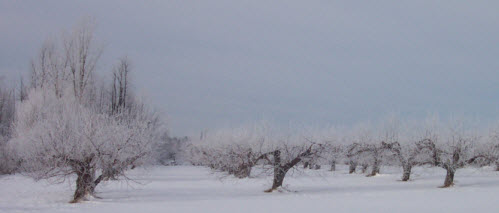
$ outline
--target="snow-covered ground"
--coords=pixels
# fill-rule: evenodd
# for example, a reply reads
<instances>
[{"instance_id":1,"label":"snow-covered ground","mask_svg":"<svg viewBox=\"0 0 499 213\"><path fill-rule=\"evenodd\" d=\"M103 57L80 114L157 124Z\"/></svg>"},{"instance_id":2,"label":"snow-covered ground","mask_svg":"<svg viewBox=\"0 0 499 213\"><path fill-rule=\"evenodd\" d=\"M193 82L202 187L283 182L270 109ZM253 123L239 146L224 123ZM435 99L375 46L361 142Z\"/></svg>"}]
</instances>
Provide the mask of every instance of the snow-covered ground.
<instances>
[{"instance_id":1,"label":"snow-covered ground","mask_svg":"<svg viewBox=\"0 0 499 213\"><path fill-rule=\"evenodd\" d=\"M498 212L497 200L499 193L499 174L490 168L478 169L462 169L456 173L456 185L451 188L437 188L444 182L445 170L436 168L416 168L410 182L399 182L400 172L395 168L383 168L381 176L367 177L361 174L347 174L345 166L339 166L337 172L328 172L327 170L295 172L285 179L286 192L263 193L270 185L270 178L262 176L241 180L230 177L224 177L219 173L213 173L207 168L188 166L177 167L156 167L132 171L130 175L135 181L108 182L98 187L99 196L103 198L76 204L69 204L73 186L69 183L53 185L46 181L35 182L29 178L20 175L0 176L0 212L84 212L88 213L113 212L214 212L219 213L256 212L260 213L269 212L336 212L455 212Z\"/></svg>"}]
</instances>

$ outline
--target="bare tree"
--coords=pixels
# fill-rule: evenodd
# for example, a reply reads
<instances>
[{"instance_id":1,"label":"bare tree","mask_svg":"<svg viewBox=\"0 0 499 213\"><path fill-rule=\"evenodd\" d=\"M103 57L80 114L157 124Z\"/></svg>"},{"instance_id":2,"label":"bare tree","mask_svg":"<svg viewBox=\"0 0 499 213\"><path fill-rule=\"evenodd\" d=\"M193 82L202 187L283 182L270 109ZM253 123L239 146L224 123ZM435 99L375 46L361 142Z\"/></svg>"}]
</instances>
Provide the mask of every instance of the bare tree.
<instances>
[{"instance_id":1,"label":"bare tree","mask_svg":"<svg viewBox=\"0 0 499 213\"><path fill-rule=\"evenodd\" d=\"M286 175L289 170L293 168L304 159L309 158L315 158L319 156L323 149L322 145L312 143L311 145L291 146L291 147L285 144L281 148L265 154L261 157L266 159L271 162L273 169L273 180L271 188L264 192L271 192L277 189L282 186Z\"/></svg>"},{"instance_id":2,"label":"bare tree","mask_svg":"<svg viewBox=\"0 0 499 213\"><path fill-rule=\"evenodd\" d=\"M221 129L211 134L206 134L198 141L193 141L190 147L190 159L193 164L200 165L205 165L217 171L227 172L229 175L233 175L239 178L245 178L250 176L252 168L261 160L265 157L262 153L264 149L263 145L269 141L265 132L265 127L241 127L243 128L225 129Z\"/></svg>"},{"instance_id":3,"label":"bare tree","mask_svg":"<svg viewBox=\"0 0 499 213\"><path fill-rule=\"evenodd\" d=\"M46 40L42 46L39 51L38 57L31 62L31 69L30 76L31 74L30 82L31 80L30 88L52 88L56 95L60 97L62 96L63 90L66 86L69 77L68 66L68 56L63 54L63 52L59 49L57 44L52 40ZM21 100L24 100L27 94L22 82L21 89Z\"/></svg>"},{"instance_id":4,"label":"bare tree","mask_svg":"<svg viewBox=\"0 0 499 213\"><path fill-rule=\"evenodd\" d=\"M385 150L382 144L357 144L357 148L356 151L352 154L354 155L361 159L362 163L362 171L364 174L369 164L371 167L371 171L367 176L369 177L377 175L379 173L383 155L384 150Z\"/></svg>"},{"instance_id":5,"label":"bare tree","mask_svg":"<svg viewBox=\"0 0 499 213\"><path fill-rule=\"evenodd\" d=\"M374 129L369 125L362 125L355 128L352 132L353 136L351 140L354 141L347 150L347 156L351 162L350 172L354 173L355 169L353 165L361 164L362 168L362 173L366 172L368 166L371 166L371 172L366 176L373 176L379 173L380 167L382 162L383 152L384 150L380 143L376 143L374 137Z\"/></svg>"},{"instance_id":6,"label":"bare tree","mask_svg":"<svg viewBox=\"0 0 499 213\"><path fill-rule=\"evenodd\" d=\"M358 163L358 157L356 154L359 147L359 144L357 143L353 143L349 145L348 145L346 149L346 155L349 167L349 174L355 173Z\"/></svg>"},{"instance_id":7,"label":"bare tree","mask_svg":"<svg viewBox=\"0 0 499 213\"><path fill-rule=\"evenodd\" d=\"M81 101L87 91L88 87L92 82L93 75L96 69L97 63L102 53L102 49L94 44L94 24L88 20L84 20L80 25L69 34L65 36L63 45L64 49L63 63L65 68L69 70L69 76L74 95L77 99Z\"/></svg>"},{"instance_id":8,"label":"bare tree","mask_svg":"<svg viewBox=\"0 0 499 213\"><path fill-rule=\"evenodd\" d=\"M330 171L336 171L336 165L340 160L344 151L342 146L339 144L330 143L326 142L324 145L324 153L323 155L327 162L330 166Z\"/></svg>"},{"instance_id":9,"label":"bare tree","mask_svg":"<svg viewBox=\"0 0 499 213\"><path fill-rule=\"evenodd\" d=\"M419 142L418 146L420 146L427 156L434 161L438 160L437 165L445 169L447 173L444 183L442 187L451 187L454 183L454 177L457 170L466 166L479 158L483 158L484 156L475 154L473 149L477 142L479 137L468 129L465 128L461 122L456 126L452 126L449 130L446 137L446 141L442 143L439 143L433 140L424 140Z\"/></svg>"},{"instance_id":10,"label":"bare tree","mask_svg":"<svg viewBox=\"0 0 499 213\"><path fill-rule=\"evenodd\" d=\"M226 172L230 175L233 175L238 178L246 178L250 176L252 168L258 163L258 161L266 157L267 156L259 154L251 148L245 146L237 145L232 146L225 146L214 148L206 148L208 147L201 148L201 158L202 162L197 163L207 165L211 168L222 172Z\"/></svg>"},{"instance_id":11,"label":"bare tree","mask_svg":"<svg viewBox=\"0 0 499 213\"><path fill-rule=\"evenodd\" d=\"M482 160L481 165L487 165L492 164L495 166L495 170L499 172L499 127L497 126L493 126L489 131L489 135L485 138L487 138L487 142L478 147L477 150L478 155L484 156L485 157L480 159Z\"/></svg>"},{"instance_id":12,"label":"bare tree","mask_svg":"<svg viewBox=\"0 0 499 213\"><path fill-rule=\"evenodd\" d=\"M200 141L194 141L189 149L190 158L192 163L196 165L205 165L215 170L225 172L236 177L241 178L249 177L252 168L258 164L263 163L264 173L272 174L273 178L272 187L265 192L270 192L282 186L285 176L290 169L295 168L301 161L314 161L320 156L320 152L324 149L322 145L311 142L308 140L301 141L297 135L290 136L286 135L275 134L265 125L258 125L254 126L230 129L222 129L211 134L204 134Z\"/></svg>"},{"instance_id":13,"label":"bare tree","mask_svg":"<svg viewBox=\"0 0 499 213\"><path fill-rule=\"evenodd\" d=\"M127 104L129 94L128 95L130 85L129 80L129 75L131 68L130 60L126 57L124 57L119 60L119 64L113 69L112 83L113 83L111 91L111 114L115 114L127 108Z\"/></svg>"},{"instance_id":14,"label":"bare tree","mask_svg":"<svg viewBox=\"0 0 499 213\"><path fill-rule=\"evenodd\" d=\"M426 143L425 141L430 139L425 139L416 143L416 144L406 144L402 145L398 142L387 143L383 142L382 143L383 148L391 151L402 167L403 171L401 181L408 181L411 175L413 166L422 165L429 162L429 161L418 158L421 151L424 147L416 145L417 144L422 144Z\"/></svg>"}]
</instances>

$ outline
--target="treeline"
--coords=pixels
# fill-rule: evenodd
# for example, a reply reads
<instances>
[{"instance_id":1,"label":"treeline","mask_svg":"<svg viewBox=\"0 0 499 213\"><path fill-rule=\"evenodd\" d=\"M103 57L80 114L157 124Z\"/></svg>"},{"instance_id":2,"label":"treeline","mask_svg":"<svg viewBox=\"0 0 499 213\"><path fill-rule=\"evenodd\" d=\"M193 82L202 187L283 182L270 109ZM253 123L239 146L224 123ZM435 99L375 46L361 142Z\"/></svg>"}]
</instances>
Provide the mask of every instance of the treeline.
<instances>
[{"instance_id":1,"label":"treeline","mask_svg":"<svg viewBox=\"0 0 499 213\"><path fill-rule=\"evenodd\" d=\"M6 147L8 140L11 138L12 132L11 126L14 120L15 109L17 97L16 89L7 87L5 80L0 78L0 174L7 174L11 173L16 169L16 165L12 161L9 151Z\"/></svg>"},{"instance_id":2,"label":"treeline","mask_svg":"<svg viewBox=\"0 0 499 213\"><path fill-rule=\"evenodd\" d=\"M251 171L256 165L261 165L273 178L273 185L267 192L273 191L281 186L287 173L290 169L303 168L318 169L325 165L333 172L336 168L336 164L348 164L350 173L358 172L367 173L368 177L377 175L383 165L400 166L402 171L401 181L409 181L413 167L425 165L444 168L447 172L443 187L453 186L455 172L459 169L468 166L479 167L493 165L499 170L499 128L496 126L488 128L477 128L464 121L442 122L435 118L428 119L418 122L403 122L394 118L390 118L376 125L372 124L357 125L351 128L337 127L318 129L297 128L284 131L262 124L229 129L221 129L205 135L202 139L193 141L186 151L191 162L195 165L207 166L217 171L225 172L239 178L250 177Z\"/></svg>"},{"instance_id":3,"label":"treeline","mask_svg":"<svg viewBox=\"0 0 499 213\"><path fill-rule=\"evenodd\" d=\"M131 60L126 57L121 57L111 71L107 73L99 72L98 63L103 49L95 42L93 25L89 22L84 22L71 32L65 33L62 37L47 41L42 46L37 56L32 61L28 83L20 82L16 88L9 88L1 84L0 91L0 174L21 172L37 179L56 178L63 180L76 174L76 188L72 202L77 202L93 195L98 184L104 181L125 177L125 171L144 164L168 162L175 162L175 153L171 153L179 142L169 137L159 114L134 93L132 86L133 79L131 74L133 69Z\"/></svg>"}]
</instances>

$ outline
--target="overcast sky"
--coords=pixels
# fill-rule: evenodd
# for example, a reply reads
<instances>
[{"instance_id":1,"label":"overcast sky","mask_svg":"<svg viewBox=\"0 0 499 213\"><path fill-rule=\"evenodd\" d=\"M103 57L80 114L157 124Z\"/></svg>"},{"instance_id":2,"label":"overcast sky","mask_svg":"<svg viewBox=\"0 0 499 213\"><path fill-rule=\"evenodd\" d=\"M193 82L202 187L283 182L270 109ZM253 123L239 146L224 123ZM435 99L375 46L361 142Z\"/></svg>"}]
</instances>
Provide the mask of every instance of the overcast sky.
<instances>
[{"instance_id":1,"label":"overcast sky","mask_svg":"<svg viewBox=\"0 0 499 213\"><path fill-rule=\"evenodd\" d=\"M97 23L97 38L104 46L104 53L98 71L105 74L120 56L127 55L133 62L136 90L146 94L155 106L166 114L172 135L198 134L201 130L265 119L279 124L296 123L311 125L342 124L347 125L361 121L380 119L390 113L396 113L403 117L421 117L433 112L445 116L455 114L471 116L486 120L499 120L499 1L437 1L433 0L403 1L236 1L232 0L188 1L22 1L0 0L0 74L17 81L20 72L26 72L30 60L46 38L60 35L64 29L69 29L85 16L93 17Z\"/></svg>"}]
</instances>

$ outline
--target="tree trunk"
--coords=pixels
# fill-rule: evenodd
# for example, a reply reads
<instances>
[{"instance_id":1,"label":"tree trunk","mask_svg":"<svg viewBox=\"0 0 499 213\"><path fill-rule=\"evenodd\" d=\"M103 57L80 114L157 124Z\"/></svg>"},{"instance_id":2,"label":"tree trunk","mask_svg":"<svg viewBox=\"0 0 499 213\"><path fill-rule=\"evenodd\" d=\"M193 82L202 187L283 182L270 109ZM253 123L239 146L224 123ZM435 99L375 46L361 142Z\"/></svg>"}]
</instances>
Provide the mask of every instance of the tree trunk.
<instances>
[{"instance_id":1,"label":"tree trunk","mask_svg":"<svg viewBox=\"0 0 499 213\"><path fill-rule=\"evenodd\" d=\"M412 167L412 165L408 164L404 164L403 167L403 172L402 181L408 181L410 178Z\"/></svg>"},{"instance_id":2,"label":"tree trunk","mask_svg":"<svg viewBox=\"0 0 499 213\"><path fill-rule=\"evenodd\" d=\"M283 183L284 178L288 170L281 165L281 159L280 152L281 151L277 150L273 152L274 160L273 164L274 168L274 175L272 187L264 192L271 192L279 187L281 187Z\"/></svg>"},{"instance_id":3,"label":"tree trunk","mask_svg":"<svg viewBox=\"0 0 499 213\"><path fill-rule=\"evenodd\" d=\"M281 187L283 183L284 178L289 169L293 168L294 167L303 160L302 159L302 158L311 156L312 154L312 147L311 145L308 149L302 152L293 159L283 165L281 165L281 152L280 150L276 150L272 153L273 155L274 178L272 186L270 189L265 191L266 192L271 192L279 187Z\"/></svg>"},{"instance_id":4,"label":"tree trunk","mask_svg":"<svg viewBox=\"0 0 499 213\"><path fill-rule=\"evenodd\" d=\"M351 174L355 172L357 165L358 164L353 161L350 161L349 164L349 174Z\"/></svg>"},{"instance_id":5,"label":"tree trunk","mask_svg":"<svg viewBox=\"0 0 499 213\"><path fill-rule=\"evenodd\" d=\"M368 164L364 164L360 165L363 167L361 167L362 173L366 173L368 166Z\"/></svg>"},{"instance_id":6,"label":"tree trunk","mask_svg":"<svg viewBox=\"0 0 499 213\"><path fill-rule=\"evenodd\" d=\"M237 171L234 172L234 175L238 178L242 178L240 179L244 178L249 177L251 173L252 166L247 164L244 164L240 166Z\"/></svg>"},{"instance_id":7,"label":"tree trunk","mask_svg":"<svg viewBox=\"0 0 499 213\"><path fill-rule=\"evenodd\" d=\"M455 172L456 171L451 168L447 168L447 172L444 184L443 186L444 188L449 187L453 185L454 176Z\"/></svg>"},{"instance_id":8,"label":"tree trunk","mask_svg":"<svg viewBox=\"0 0 499 213\"><path fill-rule=\"evenodd\" d=\"M80 172L76 175L78 175L76 182L76 189L72 200L71 203L76 203L87 198L90 195L94 193L95 187L93 178L94 176L91 172L83 171L84 172Z\"/></svg>"},{"instance_id":9,"label":"tree trunk","mask_svg":"<svg viewBox=\"0 0 499 213\"><path fill-rule=\"evenodd\" d=\"M331 161L331 164L330 171L335 171L336 169L336 161Z\"/></svg>"},{"instance_id":10,"label":"tree trunk","mask_svg":"<svg viewBox=\"0 0 499 213\"><path fill-rule=\"evenodd\" d=\"M279 187L281 187L283 183L284 178L287 172L287 170L285 170L281 167L278 167L278 168L274 170L274 177L272 186L270 190L267 191L271 192Z\"/></svg>"},{"instance_id":11,"label":"tree trunk","mask_svg":"<svg viewBox=\"0 0 499 213\"><path fill-rule=\"evenodd\" d=\"M69 161L73 169L77 176L76 183L76 189L74 194L73 199L70 203L76 203L80 201L85 200L89 196L94 194L96 186L105 178L103 173L95 180L96 172L91 163L93 159L93 156L91 156L82 161L72 160L70 159Z\"/></svg>"},{"instance_id":12,"label":"tree trunk","mask_svg":"<svg viewBox=\"0 0 499 213\"><path fill-rule=\"evenodd\" d=\"M379 166L375 165L373 165L371 172L368 176L371 177L376 175L379 174L380 168L379 170Z\"/></svg>"},{"instance_id":13,"label":"tree trunk","mask_svg":"<svg viewBox=\"0 0 499 213\"><path fill-rule=\"evenodd\" d=\"M309 162L304 162L304 164L303 168L305 169L309 167Z\"/></svg>"},{"instance_id":14,"label":"tree trunk","mask_svg":"<svg viewBox=\"0 0 499 213\"><path fill-rule=\"evenodd\" d=\"M376 157L375 156L374 161L372 167L371 173L367 176L373 176L377 175L380 171L380 160Z\"/></svg>"},{"instance_id":15,"label":"tree trunk","mask_svg":"<svg viewBox=\"0 0 499 213\"><path fill-rule=\"evenodd\" d=\"M372 167L371 173L367 176L374 176L378 174L379 174L380 168L378 163L376 162L375 162Z\"/></svg>"},{"instance_id":16,"label":"tree trunk","mask_svg":"<svg viewBox=\"0 0 499 213\"><path fill-rule=\"evenodd\" d=\"M494 170L499 171L499 162L494 163L496 164L496 169Z\"/></svg>"}]
</instances>

